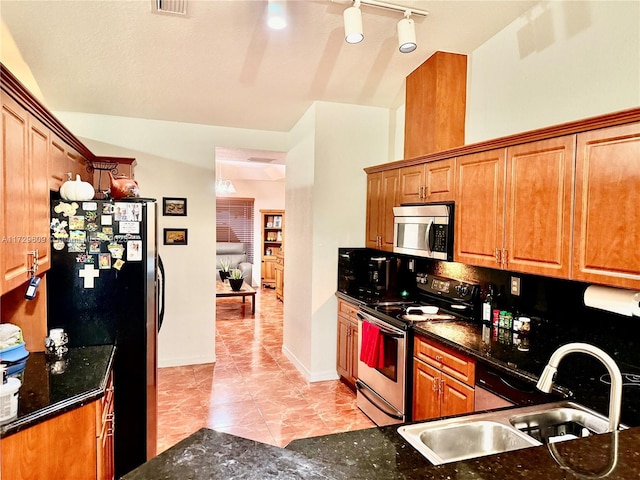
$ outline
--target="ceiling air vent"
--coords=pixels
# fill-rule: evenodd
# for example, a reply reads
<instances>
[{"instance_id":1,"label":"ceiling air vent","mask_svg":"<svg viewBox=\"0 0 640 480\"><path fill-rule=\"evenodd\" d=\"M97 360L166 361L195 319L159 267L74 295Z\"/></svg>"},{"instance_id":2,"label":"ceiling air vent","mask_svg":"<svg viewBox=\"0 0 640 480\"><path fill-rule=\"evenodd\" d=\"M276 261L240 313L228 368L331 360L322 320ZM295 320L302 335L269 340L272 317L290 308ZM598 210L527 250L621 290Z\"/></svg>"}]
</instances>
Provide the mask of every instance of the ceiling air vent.
<instances>
[{"instance_id":1,"label":"ceiling air vent","mask_svg":"<svg viewBox=\"0 0 640 480\"><path fill-rule=\"evenodd\" d=\"M163 13L177 15L186 15L187 11L187 0L152 0L153 11L159 13Z\"/></svg>"},{"instance_id":2,"label":"ceiling air vent","mask_svg":"<svg viewBox=\"0 0 640 480\"><path fill-rule=\"evenodd\" d=\"M247 160L251 162L262 163L271 163L275 161L275 159L274 158L254 157L249 157Z\"/></svg>"}]
</instances>

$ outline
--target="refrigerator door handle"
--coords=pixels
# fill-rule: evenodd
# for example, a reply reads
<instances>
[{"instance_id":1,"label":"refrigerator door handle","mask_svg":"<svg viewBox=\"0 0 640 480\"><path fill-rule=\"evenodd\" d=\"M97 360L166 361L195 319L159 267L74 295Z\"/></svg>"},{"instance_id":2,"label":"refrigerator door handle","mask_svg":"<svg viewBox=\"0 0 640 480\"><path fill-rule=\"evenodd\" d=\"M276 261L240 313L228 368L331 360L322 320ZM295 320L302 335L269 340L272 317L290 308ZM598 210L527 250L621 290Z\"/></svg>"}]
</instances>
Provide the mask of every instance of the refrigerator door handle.
<instances>
[{"instance_id":1,"label":"refrigerator door handle","mask_svg":"<svg viewBox=\"0 0 640 480\"><path fill-rule=\"evenodd\" d=\"M158 281L158 290L159 302L160 306L158 314L158 333L160 330L163 322L165 307L165 272L163 263L161 258L158 254L158 260L159 274Z\"/></svg>"}]
</instances>

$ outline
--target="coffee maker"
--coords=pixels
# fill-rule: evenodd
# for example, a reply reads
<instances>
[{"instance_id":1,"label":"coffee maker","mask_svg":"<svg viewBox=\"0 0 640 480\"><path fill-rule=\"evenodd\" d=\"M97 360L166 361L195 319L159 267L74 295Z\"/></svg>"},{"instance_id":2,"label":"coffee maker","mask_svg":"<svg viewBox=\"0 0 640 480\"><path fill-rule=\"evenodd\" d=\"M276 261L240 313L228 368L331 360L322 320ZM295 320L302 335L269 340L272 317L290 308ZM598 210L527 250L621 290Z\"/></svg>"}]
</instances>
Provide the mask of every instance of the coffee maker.
<instances>
[{"instance_id":1,"label":"coffee maker","mask_svg":"<svg viewBox=\"0 0 640 480\"><path fill-rule=\"evenodd\" d=\"M366 248L339 248L338 257L338 291L357 299L369 303L384 300L390 295L395 295L398 266L398 260L395 255L388 253Z\"/></svg>"}]
</instances>

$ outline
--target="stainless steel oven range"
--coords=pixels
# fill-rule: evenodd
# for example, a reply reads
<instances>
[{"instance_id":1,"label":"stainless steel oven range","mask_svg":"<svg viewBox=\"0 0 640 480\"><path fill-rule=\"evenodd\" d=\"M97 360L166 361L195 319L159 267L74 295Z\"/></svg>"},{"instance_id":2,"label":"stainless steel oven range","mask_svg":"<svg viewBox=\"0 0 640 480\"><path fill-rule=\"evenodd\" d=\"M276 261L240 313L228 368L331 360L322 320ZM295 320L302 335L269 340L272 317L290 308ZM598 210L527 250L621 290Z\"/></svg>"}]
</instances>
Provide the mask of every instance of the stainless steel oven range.
<instances>
[{"instance_id":1,"label":"stainless steel oven range","mask_svg":"<svg viewBox=\"0 0 640 480\"><path fill-rule=\"evenodd\" d=\"M413 301L383 302L361 305L358 315L358 378L356 382L358 407L379 426L404 423L411 420L411 391L413 327L418 322L441 322L457 320L476 321L478 313L478 296L479 286L451 279L429 275L417 275L416 294Z\"/></svg>"}]
</instances>

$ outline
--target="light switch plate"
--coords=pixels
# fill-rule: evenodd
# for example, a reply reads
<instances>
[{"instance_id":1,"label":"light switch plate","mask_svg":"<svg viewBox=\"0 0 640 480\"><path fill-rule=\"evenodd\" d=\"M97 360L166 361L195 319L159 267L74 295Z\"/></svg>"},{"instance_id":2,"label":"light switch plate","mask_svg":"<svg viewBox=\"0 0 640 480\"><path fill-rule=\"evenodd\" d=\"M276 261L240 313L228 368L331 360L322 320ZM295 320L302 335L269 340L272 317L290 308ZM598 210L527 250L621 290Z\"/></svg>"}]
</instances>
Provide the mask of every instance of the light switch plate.
<instances>
[{"instance_id":1,"label":"light switch plate","mask_svg":"<svg viewBox=\"0 0 640 480\"><path fill-rule=\"evenodd\" d=\"M510 290L512 295L520 296L520 278L518 277L512 276L511 279L511 285Z\"/></svg>"}]
</instances>

